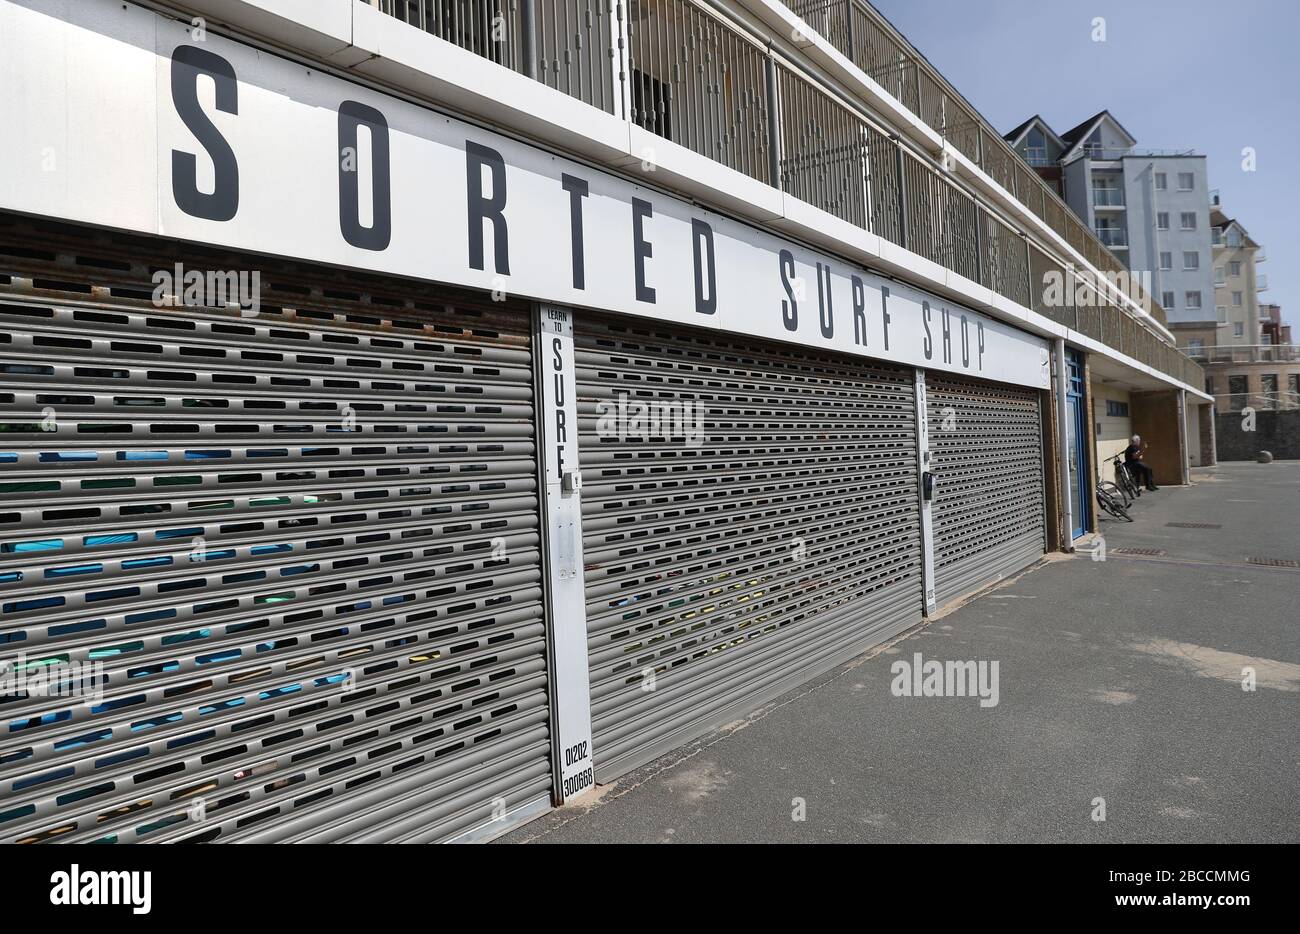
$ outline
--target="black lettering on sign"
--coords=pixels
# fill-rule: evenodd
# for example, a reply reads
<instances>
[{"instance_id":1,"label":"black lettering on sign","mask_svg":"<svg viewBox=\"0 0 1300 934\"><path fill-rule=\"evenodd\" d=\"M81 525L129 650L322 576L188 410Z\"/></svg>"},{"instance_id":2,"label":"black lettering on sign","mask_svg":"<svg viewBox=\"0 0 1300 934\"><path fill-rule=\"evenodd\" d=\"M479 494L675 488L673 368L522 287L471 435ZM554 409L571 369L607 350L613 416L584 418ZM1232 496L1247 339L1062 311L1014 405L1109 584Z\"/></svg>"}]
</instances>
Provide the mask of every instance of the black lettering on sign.
<instances>
[{"instance_id":1,"label":"black lettering on sign","mask_svg":"<svg viewBox=\"0 0 1300 934\"><path fill-rule=\"evenodd\" d=\"M977 369L982 372L982 362L985 349L984 332L984 326L982 321L977 321L976 325L977 331L977 346L978 348Z\"/></svg>"},{"instance_id":2,"label":"black lettering on sign","mask_svg":"<svg viewBox=\"0 0 1300 934\"><path fill-rule=\"evenodd\" d=\"M887 352L889 349L889 325L891 321L891 317L888 308L888 300L890 295L890 291L888 287L882 287L881 291L882 325L884 348Z\"/></svg>"},{"instance_id":3,"label":"black lettering on sign","mask_svg":"<svg viewBox=\"0 0 1300 934\"><path fill-rule=\"evenodd\" d=\"M951 344L950 311L945 307L941 309L941 329L943 348L943 363L952 363Z\"/></svg>"},{"instance_id":4,"label":"black lettering on sign","mask_svg":"<svg viewBox=\"0 0 1300 934\"><path fill-rule=\"evenodd\" d=\"M922 315L924 331L923 346L923 353L926 360L932 359L933 349L933 345L930 324L932 313L931 307L927 299L922 301Z\"/></svg>"},{"instance_id":5,"label":"black lettering on sign","mask_svg":"<svg viewBox=\"0 0 1300 934\"><path fill-rule=\"evenodd\" d=\"M637 302L656 303L656 290L646 284L645 260L653 257L653 247L644 237L644 219L653 217L653 208L650 202L640 199L632 198L633 231L633 246L635 273L635 292Z\"/></svg>"},{"instance_id":6,"label":"black lettering on sign","mask_svg":"<svg viewBox=\"0 0 1300 934\"><path fill-rule=\"evenodd\" d=\"M798 329L798 311L797 302L793 286L793 280L795 272L795 263L792 253L788 250L782 249L779 254L780 271L781 279L787 298L781 302L783 322L787 330L794 331Z\"/></svg>"},{"instance_id":7,"label":"black lettering on sign","mask_svg":"<svg viewBox=\"0 0 1300 934\"><path fill-rule=\"evenodd\" d=\"M966 315L962 314L960 318L962 361L963 367L969 367L970 361L970 349L968 327L968 323Z\"/></svg>"},{"instance_id":8,"label":"black lettering on sign","mask_svg":"<svg viewBox=\"0 0 1300 934\"><path fill-rule=\"evenodd\" d=\"M831 270L829 264L824 266L818 262L817 267L819 314L819 322L822 336L829 339L833 337L834 330L831 288Z\"/></svg>"},{"instance_id":9,"label":"black lettering on sign","mask_svg":"<svg viewBox=\"0 0 1300 934\"><path fill-rule=\"evenodd\" d=\"M472 269L484 270L484 221L491 221L493 230L495 271L500 274L509 275L508 233L504 210L507 197L505 163L499 152L488 147L466 140L467 204L469 243L469 264ZM492 195L488 198L483 195L483 168L490 171Z\"/></svg>"},{"instance_id":10,"label":"black lettering on sign","mask_svg":"<svg viewBox=\"0 0 1300 934\"><path fill-rule=\"evenodd\" d=\"M338 144L341 157L339 167L339 204L341 233L351 246L379 252L388 248L391 238L391 177L389 128L383 113L360 102L348 100L341 103L338 112ZM367 228L360 224L360 166L357 161L359 126L367 125L371 139L372 225Z\"/></svg>"},{"instance_id":11,"label":"black lettering on sign","mask_svg":"<svg viewBox=\"0 0 1300 934\"><path fill-rule=\"evenodd\" d=\"M554 395L554 413L556 460L557 473L562 476L564 472L564 454L567 442L567 424L564 406L566 398L563 353L563 339L559 336L553 336L551 342Z\"/></svg>"},{"instance_id":12,"label":"black lettering on sign","mask_svg":"<svg viewBox=\"0 0 1300 934\"><path fill-rule=\"evenodd\" d=\"M712 315L717 311L716 275L713 233L711 226L704 221L692 218L692 230L696 311L701 314ZM707 257L707 289L702 264ZM703 242L705 258L700 253Z\"/></svg>"},{"instance_id":13,"label":"black lettering on sign","mask_svg":"<svg viewBox=\"0 0 1300 934\"><path fill-rule=\"evenodd\" d=\"M858 276L854 274L851 278L852 288L852 297L855 344L865 347L868 343L865 315L865 290L863 280Z\"/></svg>"},{"instance_id":14,"label":"black lettering on sign","mask_svg":"<svg viewBox=\"0 0 1300 934\"><path fill-rule=\"evenodd\" d=\"M217 111L238 115L238 84L233 66L221 56L193 45L181 45L173 52L171 64L171 94L177 113L213 162L215 178L214 190L210 193L200 192L197 186L197 155L173 149L172 156L172 183L174 200L181 210L194 217L222 222L232 220L239 207L239 168L234 152L198 102L198 78L200 74L208 75L215 83L215 103Z\"/></svg>"},{"instance_id":15,"label":"black lettering on sign","mask_svg":"<svg viewBox=\"0 0 1300 934\"><path fill-rule=\"evenodd\" d=\"M571 248L572 264L572 282L575 289L585 290L585 263L582 200L589 195L589 185L584 179L562 173L562 186L570 195Z\"/></svg>"}]
</instances>

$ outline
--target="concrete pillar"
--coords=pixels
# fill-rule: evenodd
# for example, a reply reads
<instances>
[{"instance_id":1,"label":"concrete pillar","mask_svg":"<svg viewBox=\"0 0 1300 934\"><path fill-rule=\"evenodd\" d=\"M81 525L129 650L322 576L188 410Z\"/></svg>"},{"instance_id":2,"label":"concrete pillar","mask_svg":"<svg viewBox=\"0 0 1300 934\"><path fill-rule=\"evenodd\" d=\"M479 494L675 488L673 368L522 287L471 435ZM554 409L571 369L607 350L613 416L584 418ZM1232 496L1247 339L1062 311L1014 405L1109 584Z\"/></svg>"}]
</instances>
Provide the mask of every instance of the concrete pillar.
<instances>
[{"instance_id":1,"label":"concrete pillar","mask_svg":"<svg viewBox=\"0 0 1300 934\"><path fill-rule=\"evenodd\" d=\"M1206 403L1199 406L1201 457L1201 466L1213 466L1217 464L1215 403Z\"/></svg>"}]
</instances>

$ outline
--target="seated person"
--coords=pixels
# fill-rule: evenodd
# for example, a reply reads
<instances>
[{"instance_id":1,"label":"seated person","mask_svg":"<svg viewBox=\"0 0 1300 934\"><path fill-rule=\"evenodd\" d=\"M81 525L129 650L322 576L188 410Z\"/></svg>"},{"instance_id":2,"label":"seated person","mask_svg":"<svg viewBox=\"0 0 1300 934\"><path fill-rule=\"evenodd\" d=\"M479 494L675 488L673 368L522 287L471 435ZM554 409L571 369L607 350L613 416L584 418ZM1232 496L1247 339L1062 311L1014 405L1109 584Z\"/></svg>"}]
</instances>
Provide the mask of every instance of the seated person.
<instances>
[{"instance_id":1,"label":"seated person","mask_svg":"<svg viewBox=\"0 0 1300 934\"><path fill-rule=\"evenodd\" d=\"M1143 446L1140 436L1136 434L1132 436L1129 446L1124 451L1124 459L1125 465L1139 484L1144 484L1147 490L1152 491L1159 490L1154 481L1154 474L1151 468L1142 461L1142 454Z\"/></svg>"}]
</instances>

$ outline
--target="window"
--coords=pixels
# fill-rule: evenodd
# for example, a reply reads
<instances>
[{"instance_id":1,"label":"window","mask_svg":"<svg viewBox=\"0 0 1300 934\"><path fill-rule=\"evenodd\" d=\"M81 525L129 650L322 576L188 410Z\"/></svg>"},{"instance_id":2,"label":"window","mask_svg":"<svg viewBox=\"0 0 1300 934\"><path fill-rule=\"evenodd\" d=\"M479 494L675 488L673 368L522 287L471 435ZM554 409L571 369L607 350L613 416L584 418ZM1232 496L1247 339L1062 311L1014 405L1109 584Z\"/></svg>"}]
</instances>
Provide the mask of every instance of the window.
<instances>
[{"instance_id":1,"label":"window","mask_svg":"<svg viewBox=\"0 0 1300 934\"><path fill-rule=\"evenodd\" d=\"M1227 264L1228 275L1236 277L1241 275L1241 261L1232 261Z\"/></svg>"},{"instance_id":2,"label":"window","mask_svg":"<svg viewBox=\"0 0 1300 934\"><path fill-rule=\"evenodd\" d=\"M1234 322L1233 327L1234 337L1244 337L1244 322Z\"/></svg>"},{"instance_id":3,"label":"window","mask_svg":"<svg viewBox=\"0 0 1300 934\"><path fill-rule=\"evenodd\" d=\"M1239 291L1234 291L1232 294L1232 305L1235 307L1241 307L1243 304L1243 292Z\"/></svg>"},{"instance_id":4,"label":"window","mask_svg":"<svg viewBox=\"0 0 1300 934\"><path fill-rule=\"evenodd\" d=\"M1178 191L1192 191L1194 187L1194 173L1186 172L1180 172L1178 175Z\"/></svg>"},{"instance_id":5,"label":"window","mask_svg":"<svg viewBox=\"0 0 1300 934\"><path fill-rule=\"evenodd\" d=\"M1167 190L1167 174L1163 172L1156 172L1154 176L1156 190L1162 191Z\"/></svg>"},{"instance_id":6,"label":"window","mask_svg":"<svg viewBox=\"0 0 1300 934\"><path fill-rule=\"evenodd\" d=\"M1226 283L1225 270L1224 266L1216 266L1214 269L1214 280L1216 286L1221 286Z\"/></svg>"},{"instance_id":7,"label":"window","mask_svg":"<svg viewBox=\"0 0 1300 934\"><path fill-rule=\"evenodd\" d=\"M1026 141L1026 157L1030 165L1048 165L1047 146L1045 135L1039 127L1034 127L1029 131Z\"/></svg>"},{"instance_id":8,"label":"window","mask_svg":"<svg viewBox=\"0 0 1300 934\"><path fill-rule=\"evenodd\" d=\"M1175 293L1172 291L1164 291L1162 294L1162 306L1166 309L1171 309L1175 308Z\"/></svg>"},{"instance_id":9,"label":"window","mask_svg":"<svg viewBox=\"0 0 1300 934\"><path fill-rule=\"evenodd\" d=\"M1189 338L1187 348L1189 355L1194 355L1200 353L1204 348L1204 338Z\"/></svg>"},{"instance_id":10,"label":"window","mask_svg":"<svg viewBox=\"0 0 1300 934\"><path fill-rule=\"evenodd\" d=\"M1240 232L1234 228L1230 229L1226 237L1227 243L1229 247L1236 248L1240 247L1242 242Z\"/></svg>"},{"instance_id":11,"label":"window","mask_svg":"<svg viewBox=\"0 0 1300 934\"><path fill-rule=\"evenodd\" d=\"M1262 394L1266 397L1265 402L1265 407L1273 407L1276 405L1278 390L1278 378L1277 374L1261 374L1261 388Z\"/></svg>"},{"instance_id":12,"label":"window","mask_svg":"<svg viewBox=\"0 0 1300 934\"><path fill-rule=\"evenodd\" d=\"M1227 323L1227 306L1220 305L1216 307L1216 318L1219 323Z\"/></svg>"},{"instance_id":13,"label":"window","mask_svg":"<svg viewBox=\"0 0 1300 934\"><path fill-rule=\"evenodd\" d=\"M1288 374L1288 389L1290 394L1294 397L1300 397L1300 374L1296 373ZM1294 403L1300 400L1293 397L1290 401Z\"/></svg>"},{"instance_id":14,"label":"window","mask_svg":"<svg viewBox=\"0 0 1300 934\"><path fill-rule=\"evenodd\" d=\"M1184 270L1195 270L1199 269L1199 253L1196 251L1184 251L1183 256L1183 266Z\"/></svg>"},{"instance_id":15,"label":"window","mask_svg":"<svg viewBox=\"0 0 1300 934\"><path fill-rule=\"evenodd\" d=\"M1198 290L1185 292L1185 307L1188 309L1200 309L1202 306L1202 293Z\"/></svg>"},{"instance_id":16,"label":"window","mask_svg":"<svg viewBox=\"0 0 1300 934\"><path fill-rule=\"evenodd\" d=\"M1106 400L1107 410L1107 416L1112 417L1125 418L1129 417L1129 407L1128 403L1111 399Z\"/></svg>"},{"instance_id":17,"label":"window","mask_svg":"<svg viewBox=\"0 0 1300 934\"><path fill-rule=\"evenodd\" d=\"M1169 230L1169 212L1157 212L1157 230Z\"/></svg>"},{"instance_id":18,"label":"window","mask_svg":"<svg viewBox=\"0 0 1300 934\"><path fill-rule=\"evenodd\" d=\"M1230 397L1229 405L1232 410L1239 410L1246 405L1247 395L1247 378L1244 376L1228 376L1228 390Z\"/></svg>"},{"instance_id":19,"label":"window","mask_svg":"<svg viewBox=\"0 0 1300 934\"><path fill-rule=\"evenodd\" d=\"M1162 251L1160 254L1160 263L1159 268L1162 270L1172 270L1172 253Z\"/></svg>"},{"instance_id":20,"label":"window","mask_svg":"<svg viewBox=\"0 0 1300 934\"><path fill-rule=\"evenodd\" d=\"M1181 212L1180 217L1180 221L1181 229L1186 230L1195 230L1197 226L1196 212Z\"/></svg>"}]
</instances>

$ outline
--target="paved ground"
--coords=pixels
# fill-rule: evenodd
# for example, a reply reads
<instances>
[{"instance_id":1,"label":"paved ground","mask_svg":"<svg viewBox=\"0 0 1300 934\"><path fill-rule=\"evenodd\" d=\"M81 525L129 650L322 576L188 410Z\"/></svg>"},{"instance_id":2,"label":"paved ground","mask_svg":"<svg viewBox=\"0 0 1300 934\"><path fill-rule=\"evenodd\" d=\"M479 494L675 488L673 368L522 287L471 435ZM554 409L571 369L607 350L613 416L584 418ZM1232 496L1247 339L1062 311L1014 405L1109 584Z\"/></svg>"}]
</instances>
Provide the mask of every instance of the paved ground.
<instances>
[{"instance_id":1,"label":"paved ground","mask_svg":"<svg viewBox=\"0 0 1300 934\"><path fill-rule=\"evenodd\" d=\"M1268 465L1236 464L1197 472L1192 488L1168 488L1139 500L1133 524L1104 523L1108 560L1059 556L748 716L598 790L596 803L561 808L503 838L510 842L1300 841L1300 570L1252 566L1249 557L1300 560L1300 461ZM999 704L987 709L972 697L894 697L890 664L917 652L937 660L998 660ZM1160 549L1165 556L1136 557L1115 553L1122 548ZM1242 668L1256 670L1259 690L1242 690ZM1106 821L1092 821L1093 800L1105 798ZM1169 521L1221 525L1215 529L1170 528ZM794 820L795 798L806 802L805 820Z\"/></svg>"}]
</instances>

